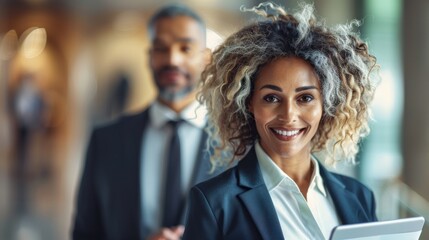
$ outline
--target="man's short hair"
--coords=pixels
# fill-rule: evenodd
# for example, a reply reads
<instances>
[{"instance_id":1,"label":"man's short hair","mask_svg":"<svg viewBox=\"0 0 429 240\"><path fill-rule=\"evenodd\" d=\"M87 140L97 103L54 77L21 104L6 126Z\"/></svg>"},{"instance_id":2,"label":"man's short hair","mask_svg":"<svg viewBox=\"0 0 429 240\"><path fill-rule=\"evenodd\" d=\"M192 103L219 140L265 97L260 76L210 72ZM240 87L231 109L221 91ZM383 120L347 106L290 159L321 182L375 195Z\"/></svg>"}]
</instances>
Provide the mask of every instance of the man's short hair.
<instances>
[{"instance_id":1,"label":"man's short hair","mask_svg":"<svg viewBox=\"0 0 429 240\"><path fill-rule=\"evenodd\" d=\"M191 18L195 20L199 25L204 36L205 38L206 32L206 28L205 23L201 17L194 11L188 7L182 4L169 4L159 9L150 19L148 23L148 29L149 37L152 39L154 36L154 30L156 22L160 20L161 19L174 17L181 16L186 16Z\"/></svg>"}]
</instances>

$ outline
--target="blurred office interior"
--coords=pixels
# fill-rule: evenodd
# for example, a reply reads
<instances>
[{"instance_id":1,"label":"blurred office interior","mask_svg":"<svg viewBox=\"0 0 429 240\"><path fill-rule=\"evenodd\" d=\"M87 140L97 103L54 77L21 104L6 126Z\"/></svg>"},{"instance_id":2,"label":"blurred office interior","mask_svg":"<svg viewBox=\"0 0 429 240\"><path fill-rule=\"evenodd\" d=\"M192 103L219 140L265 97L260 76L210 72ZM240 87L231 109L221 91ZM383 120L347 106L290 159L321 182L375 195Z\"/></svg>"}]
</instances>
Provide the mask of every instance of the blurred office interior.
<instances>
[{"instance_id":1,"label":"blurred office interior","mask_svg":"<svg viewBox=\"0 0 429 240\"><path fill-rule=\"evenodd\" d=\"M180 1L150 0L0 0L0 239L39 240L69 239L77 186L80 176L88 134L93 127L112 120L121 114L141 110L157 95L148 69L147 54L149 45L146 34L146 20L161 5L172 2L182 2L196 9L208 23L208 46L214 49L225 37L244 25L254 15L240 12L240 5L250 7L262 1L252 0L184 0ZM359 30L380 62L382 79L374 100L373 109L372 133L362 142L357 167L342 165L335 170L358 178L374 190L377 198L379 219L384 220L423 215L427 222L421 239L429 239L429 126L429 109L424 98L429 88L429 1L408 0L318 0L314 2L317 15L332 25L349 22L353 19L363 20ZM300 0L272 1L291 9L296 9Z\"/></svg>"}]
</instances>

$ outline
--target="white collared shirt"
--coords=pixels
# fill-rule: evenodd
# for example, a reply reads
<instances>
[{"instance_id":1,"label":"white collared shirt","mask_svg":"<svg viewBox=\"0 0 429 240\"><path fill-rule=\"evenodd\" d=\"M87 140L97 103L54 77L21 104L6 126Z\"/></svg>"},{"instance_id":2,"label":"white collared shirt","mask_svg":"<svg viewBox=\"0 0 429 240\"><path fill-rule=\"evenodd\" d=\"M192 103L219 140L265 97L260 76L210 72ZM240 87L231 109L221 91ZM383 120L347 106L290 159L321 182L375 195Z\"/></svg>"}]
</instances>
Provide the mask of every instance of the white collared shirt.
<instances>
[{"instance_id":1,"label":"white collared shirt","mask_svg":"<svg viewBox=\"0 0 429 240\"><path fill-rule=\"evenodd\" d=\"M207 113L206 108L201 105L196 101L187 107L179 114L176 113L156 100L149 109L149 121L144 133L142 141L141 162L141 193L142 219L145 233L159 230L162 219L162 208L160 207L163 200L166 168L166 164L170 139L172 134L172 127L166 124L170 120L176 120L180 118L186 121L179 126L179 135L181 142L181 178L182 189L184 194L188 192L193 174L194 166L197 160L202 134L207 121L206 117Z\"/></svg>"},{"instance_id":2,"label":"white collared shirt","mask_svg":"<svg viewBox=\"0 0 429 240\"><path fill-rule=\"evenodd\" d=\"M340 223L333 201L328 192L324 186L322 177L320 175L318 162L312 157L312 161L314 168L309 188L307 194L307 201L303 196L295 182L274 163L271 158L267 155L258 142L255 146L256 153L261 169L264 180L277 213L282 230L285 239L328 239L332 229Z\"/></svg>"}]
</instances>

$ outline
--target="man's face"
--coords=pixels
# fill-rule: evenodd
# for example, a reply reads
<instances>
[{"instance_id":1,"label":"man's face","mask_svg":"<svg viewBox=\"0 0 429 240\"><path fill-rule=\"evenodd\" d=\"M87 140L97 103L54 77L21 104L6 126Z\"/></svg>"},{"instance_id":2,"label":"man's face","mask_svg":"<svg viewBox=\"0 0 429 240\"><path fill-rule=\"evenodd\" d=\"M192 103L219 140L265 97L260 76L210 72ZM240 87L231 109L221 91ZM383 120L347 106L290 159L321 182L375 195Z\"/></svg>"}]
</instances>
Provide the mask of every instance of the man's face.
<instances>
[{"instance_id":1,"label":"man's face","mask_svg":"<svg viewBox=\"0 0 429 240\"><path fill-rule=\"evenodd\" d=\"M197 21L187 16L177 16L173 17L163 18L157 21L154 26L154 33L152 41L152 47L150 51L150 65L155 82L158 88L160 98L165 101L170 102L180 101L191 93L192 93L208 60L205 45L205 40L203 30Z\"/></svg>"}]
</instances>

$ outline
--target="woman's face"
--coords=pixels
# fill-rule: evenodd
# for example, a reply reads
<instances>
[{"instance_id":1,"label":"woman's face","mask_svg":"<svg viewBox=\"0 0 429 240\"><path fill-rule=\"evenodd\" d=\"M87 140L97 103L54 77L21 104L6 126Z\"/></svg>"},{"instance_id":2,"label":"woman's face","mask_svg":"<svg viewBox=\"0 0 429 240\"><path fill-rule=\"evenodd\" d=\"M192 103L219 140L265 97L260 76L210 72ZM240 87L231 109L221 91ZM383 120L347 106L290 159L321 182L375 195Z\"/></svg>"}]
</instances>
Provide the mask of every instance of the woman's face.
<instances>
[{"instance_id":1,"label":"woman's face","mask_svg":"<svg viewBox=\"0 0 429 240\"><path fill-rule=\"evenodd\" d=\"M274 160L281 160L289 158L302 157L308 158L311 150L311 140L316 133L322 116L323 108L323 102L319 80L312 66L304 60L294 57L283 57L270 62L262 68L256 79L253 94L250 101L249 110L253 113L258 133L260 137L259 141L262 147L269 156Z\"/></svg>"}]
</instances>

